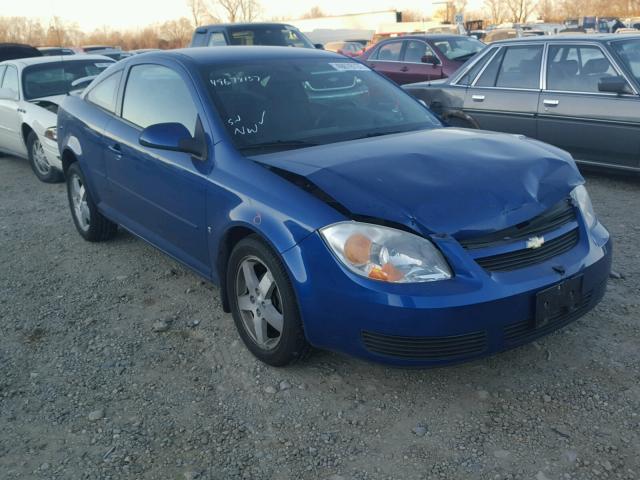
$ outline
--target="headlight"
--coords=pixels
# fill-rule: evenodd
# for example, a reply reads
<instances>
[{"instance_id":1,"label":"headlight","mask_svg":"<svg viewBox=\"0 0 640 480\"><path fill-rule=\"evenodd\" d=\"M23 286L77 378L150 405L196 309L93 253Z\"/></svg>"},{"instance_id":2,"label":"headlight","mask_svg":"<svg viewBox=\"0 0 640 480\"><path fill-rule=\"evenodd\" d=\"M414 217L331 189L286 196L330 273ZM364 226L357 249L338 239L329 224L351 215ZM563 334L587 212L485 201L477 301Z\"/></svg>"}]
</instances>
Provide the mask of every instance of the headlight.
<instances>
[{"instance_id":1,"label":"headlight","mask_svg":"<svg viewBox=\"0 0 640 480\"><path fill-rule=\"evenodd\" d=\"M55 127L50 127L45 130L44 134L45 138L49 139L53 141L57 141L57 128Z\"/></svg>"},{"instance_id":2,"label":"headlight","mask_svg":"<svg viewBox=\"0 0 640 480\"><path fill-rule=\"evenodd\" d=\"M430 241L416 235L395 229L371 224L355 222L343 222L324 227L319 231L330 248L342 263L352 271L362 276L377 280L396 283L426 282L449 279L452 275L450 268L442 255Z\"/></svg>"},{"instance_id":3,"label":"headlight","mask_svg":"<svg viewBox=\"0 0 640 480\"><path fill-rule=\"evenodd\" d=\"M588 228L593 228L596 223L596 216L592 204L590 197L584 185L580 185L571 192L571 196L576 203L580 210L584 218Z\"/></svg>"}]
</instances>

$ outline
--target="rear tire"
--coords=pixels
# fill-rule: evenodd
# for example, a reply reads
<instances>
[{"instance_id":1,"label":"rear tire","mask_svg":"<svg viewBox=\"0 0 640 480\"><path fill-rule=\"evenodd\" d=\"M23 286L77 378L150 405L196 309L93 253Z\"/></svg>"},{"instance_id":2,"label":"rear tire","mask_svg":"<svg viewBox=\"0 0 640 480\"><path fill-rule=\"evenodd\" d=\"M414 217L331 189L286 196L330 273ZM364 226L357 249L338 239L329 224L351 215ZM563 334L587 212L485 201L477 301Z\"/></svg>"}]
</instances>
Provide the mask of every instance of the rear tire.
<instances>
[{"instance_id":1,"label":"rear tire","mask_svg":"<svg viewBox=\"0 0 640 480\"><path fill-rule=\"evenodd\" d=\"M50 165L41 142L35 132L31 131L28 135L27 140L28 159L31 167L34 173L39 180L45 183L58 183L63 181L64 177L63 173L54 167Z\"/></svg>"},{"instance_id":2,"label":"rear tire","mask_svg":"<svg viewBox=\"0 0 640 480\"><path fill-rule=\"evenodd\" d=\"M74 223L79 234L86 240L92 242L99 242L108 240L114 237L117 232L117 225L102 215L98 210L94 202L86 185L85 179L77 161L69 167L66 177L67 192L70 209Z\"/></svg>"},{"instance_id":3,"label":"rear tire","mask_svg":"<svg viewBox=\"0 0 640 480\"><path fill-rule=\"evenodd\" d=\"M233 250L229 258L226 281L230 307L238 331L247 348L262 362L276 367L288 365L307 357L311 349L305 337L302 322L293 288L287 272L277 254L256 236L252 235L240 241Z\"/></svg>"}]
</instances>

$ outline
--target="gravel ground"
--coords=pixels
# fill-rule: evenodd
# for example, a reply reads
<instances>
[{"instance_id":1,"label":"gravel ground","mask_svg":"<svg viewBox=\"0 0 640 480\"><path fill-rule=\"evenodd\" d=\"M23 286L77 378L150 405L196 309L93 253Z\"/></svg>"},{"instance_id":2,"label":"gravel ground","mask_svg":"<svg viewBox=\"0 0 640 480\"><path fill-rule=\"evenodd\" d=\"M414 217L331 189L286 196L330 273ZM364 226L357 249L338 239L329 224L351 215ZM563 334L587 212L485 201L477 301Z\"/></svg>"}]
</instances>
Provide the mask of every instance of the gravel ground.
<instances>
[{"instance_id":1,"label":"gravel ground","mask_svg":"<svg viewBox=\"0 0 640 480\"><path fill-rule=\"evenodd\" d=\"M230 316L223 313L216 289L140 240L122 231L114 241L98 245L86 243L74 231L63 186L38 183L25 161L4 157L0 161L0 478L101 479L132 478L167 479L537 479L640 479L640 286L640 211L639 182L590 174L588 181L595 208L616 239L614 267L622 276L611 280L606 298L592 313L565 329L528 346L473 363L432 370L399 370L366 363L333 353L319 352L294 368L272 369L257 362L239 341Z\"/></svg>"}]
</instances>

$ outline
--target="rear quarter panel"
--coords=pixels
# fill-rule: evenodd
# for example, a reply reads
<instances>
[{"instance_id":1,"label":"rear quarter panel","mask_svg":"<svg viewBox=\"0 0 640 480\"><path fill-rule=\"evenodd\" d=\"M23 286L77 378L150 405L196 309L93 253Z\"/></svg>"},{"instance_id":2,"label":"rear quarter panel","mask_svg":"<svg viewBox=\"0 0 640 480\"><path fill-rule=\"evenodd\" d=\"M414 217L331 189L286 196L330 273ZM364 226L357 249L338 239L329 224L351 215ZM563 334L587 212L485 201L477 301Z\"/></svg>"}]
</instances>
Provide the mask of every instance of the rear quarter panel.
<instances>
[{"instance_id":1,"label":"rear quarter panel","mask_svg":"<svg viewBox=\"0 0 640 480\"><path fill-rule=\"evenodd\" d=\"M462 86L453 86L446 84L433 84L429 82L404 85L402 88L414 97L424 101L431 110L442 119L445 120L454 113L462 112L466 94L466 87Z\"/></svg>"},{"instance_id":2,"label":"rear quarter panel","mask_svg":"<svg viewBox=\"0 0 640 480\"><path fill-rule=\"evenodd\" d=\"M62 103L58 111L57 122L59 148L63 162L68 161L70 153L79 163L95 202L99 205L104 199L106 192L106 171L103 153L103 133L107 123L111 120L112 116L99 108L87 103L83 98L70 94ZM64 167L68 167L65 162Z\"/></svg>"}]
</instances>

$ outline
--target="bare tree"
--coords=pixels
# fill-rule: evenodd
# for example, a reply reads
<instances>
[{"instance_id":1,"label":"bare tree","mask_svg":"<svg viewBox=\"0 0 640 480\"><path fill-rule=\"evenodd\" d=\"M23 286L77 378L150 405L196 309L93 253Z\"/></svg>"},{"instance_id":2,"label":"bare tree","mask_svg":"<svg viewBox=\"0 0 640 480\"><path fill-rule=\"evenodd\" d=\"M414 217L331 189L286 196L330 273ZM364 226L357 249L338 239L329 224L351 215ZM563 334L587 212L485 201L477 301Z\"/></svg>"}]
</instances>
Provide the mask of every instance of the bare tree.
<instances>
[{"instance_id":1,"label":"bare tree","mask_svg":"<svg viewBox=\"0 0 640 480\"><path fill-rule=\"evenodd\" d=\"M546 22L556 22L561 20L559 13L558 7L557 3L552 0L540 0L537 10L538 16Z\"/></svg>"},{"instance_id":2,"label":"bare tree","mask_svg":"<svg viewBox=\"0 0 640 480\"><path fill-rule=\"evenodd\" d=\"M259 16L261 11L261 7L258 0L241 0L241 7L242 21L249 22L254 21Z\"/></svg>"},{"instance_id":3,"label":"bare tree","mask_svg":"<svg viewBox=\"0 0 640 480\"><path fill-rule=\"evenodd\" d=\"M401 12L402 23L403 22L416 22L423 21L425 17L422 12L415 10L405 10Z\"/></svg>"},{"instance_id":4,"label":"bare tree","mask_svg":"<svg viewBox=\"0 0 640 480\"><path fill-rule=\"evenodd\" d=\"M250 22L256 19L260 12L260 5L258 0L217 0L217 3L223 11L229 22Z\"/></svg>"},{"instance_id":5,"label":"bare tree","mask_svg":"<svg viewBox=\"0 0 640 480\"><path fill-rule=\"evenodd\" d=\"M189 42L191 38L193 27L190 20L187 18L183 17L176 20L167 21L160 25L159 30L159 35L162 39L166 40L168 48L181 48L186 46Z\"/></svg>"},{"instance_id":6,"label":"bare tree","mask_svg":"<svg viewBox=\"0 0 640 480\"><path fill-rule=\"evenodd\" d=\"M319 6L313 6L307 13L303 14L301 18L306 19L318 18L327 16L325 14Z\"/></svg>"},{"instance_id":7,"label":"bare tree","mask_svg":"<svg viewBox=\"0 0 640 480\"><path fill-rule=\"evenodd\" d=\"M505 0L485 0L486 7L489 12L490 16L490 21L494 24L502 24L505 18L506 9Z\"/></svg>"},{"instance_id":8,"label":"bare tree","mask_svg":"<svg viewBox=\"0 0 640 480\"><path fill-rule=\"evenodd\" d=\"M468 4L468 0L453 0L452 5L453 3L453 8L455 13L464 13L467 8Z\"/></svg>"},{"instance_id":9,"label":"bare tree","mask_svg":"<svg viewBox=\"0 0 640 480\"><path fill-rule=\"evenodd\" d=\"M505 0L506 5L508 13L512 22L515 23L522 23L526 22L528 18L532 13L535 9L537 5L534 0Z\"/></svg>"},{"instance_id":10,"label":"bare tree","mask_svg":"<svg viewBox=\"0 0 640 480\"><path fill-rule=\"evenodd\" d=\"M198 26L204 23L204 19L208 16L208 10L204 0L187 0L187 5L190 11L193 21L194 26Z\"/></svg>"}]
</instances>

